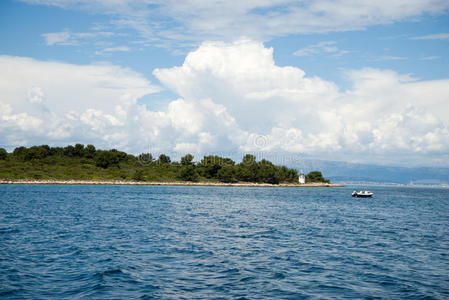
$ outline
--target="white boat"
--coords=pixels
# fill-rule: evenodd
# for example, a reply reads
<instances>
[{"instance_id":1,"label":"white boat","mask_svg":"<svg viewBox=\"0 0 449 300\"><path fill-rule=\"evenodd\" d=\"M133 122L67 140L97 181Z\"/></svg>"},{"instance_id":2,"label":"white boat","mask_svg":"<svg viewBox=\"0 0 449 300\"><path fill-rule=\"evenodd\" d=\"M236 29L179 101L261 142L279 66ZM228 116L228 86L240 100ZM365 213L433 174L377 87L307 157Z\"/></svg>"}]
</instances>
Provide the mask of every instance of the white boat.
<instances>
[{"instance_id":1,"label":"white boat","mask_svg":"<svg viewBox=\"0 0 449 300\"><path fill-rule=\"evenodd\" d=\"M373 193L369 191L363 190L358 192L354 190L352 193L352 197L364 197L362 198L372 197L373 195Z\"/></svg>"}]
</instances>

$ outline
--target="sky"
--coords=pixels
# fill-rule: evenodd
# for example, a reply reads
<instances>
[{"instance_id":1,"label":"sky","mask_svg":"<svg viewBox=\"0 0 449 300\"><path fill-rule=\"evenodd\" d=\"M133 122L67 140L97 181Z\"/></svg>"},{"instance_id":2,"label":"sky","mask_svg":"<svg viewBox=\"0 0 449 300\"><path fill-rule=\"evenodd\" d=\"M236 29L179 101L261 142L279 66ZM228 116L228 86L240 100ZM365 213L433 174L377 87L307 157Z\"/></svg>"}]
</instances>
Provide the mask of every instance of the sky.
<instances>
[{"instance_id":1,"label":"sky","mask_svg":"<svg viewBox=\"0 0 449 300\"><path fill-rule=\"evenodd\" d=\"M2 0L0 4L0 146L10 151L16 147L45 144L56 146L79 143L93 144L99 148L115 148L132 153L167 153L176 158L190 152L197 158L208 153L241 158L241 153L253 153L286 164L299 158L321 159L398 166L432 166L449 167L449 2L445 0L352 1L348 0L247 0L233 1L211 0Z\"/></svg>"}]
</instances>

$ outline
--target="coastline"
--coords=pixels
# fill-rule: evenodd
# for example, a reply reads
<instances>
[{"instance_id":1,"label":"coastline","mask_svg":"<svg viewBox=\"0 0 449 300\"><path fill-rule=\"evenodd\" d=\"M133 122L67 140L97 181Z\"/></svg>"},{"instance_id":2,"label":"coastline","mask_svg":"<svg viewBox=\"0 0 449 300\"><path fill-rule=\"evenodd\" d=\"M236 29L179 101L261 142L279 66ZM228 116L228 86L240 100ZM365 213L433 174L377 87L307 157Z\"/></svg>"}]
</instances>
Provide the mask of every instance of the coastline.
<instances>
[{"instance_id":1,"label":"coastline","mask_svg":"<svg viewBox=\"0 0 449 300\"><path fill-rule=\"evenodd\" d=\"M278 184L258 183L233 183L211 182L164 182L118 181L103 181L81 180L0 180L0 185L129 185L152 186L224 186L247 187L342 187L344 186L339 184L325 183L290 184L282 183Z\"/></svg>"}]
</instances>

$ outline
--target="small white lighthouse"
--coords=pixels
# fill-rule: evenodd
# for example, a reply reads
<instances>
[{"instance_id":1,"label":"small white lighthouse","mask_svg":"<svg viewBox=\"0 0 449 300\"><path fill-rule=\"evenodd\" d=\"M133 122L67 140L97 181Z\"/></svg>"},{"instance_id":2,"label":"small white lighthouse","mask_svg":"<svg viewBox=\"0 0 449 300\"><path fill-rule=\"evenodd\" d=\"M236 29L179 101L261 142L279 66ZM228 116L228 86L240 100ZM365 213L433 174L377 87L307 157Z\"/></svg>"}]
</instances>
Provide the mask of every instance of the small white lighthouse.
<instances>
[{"instance_id":1,"label":"small white lighthouse","mask_svg":"<svg viewBox=\"0 0 449 300\"><path fill-rule=\"evenodd\" d=\"M300 184L305 184L305 175L304 174L300 174L299 176L299 180L298 180Z\"/></svg>"}]
</instances>

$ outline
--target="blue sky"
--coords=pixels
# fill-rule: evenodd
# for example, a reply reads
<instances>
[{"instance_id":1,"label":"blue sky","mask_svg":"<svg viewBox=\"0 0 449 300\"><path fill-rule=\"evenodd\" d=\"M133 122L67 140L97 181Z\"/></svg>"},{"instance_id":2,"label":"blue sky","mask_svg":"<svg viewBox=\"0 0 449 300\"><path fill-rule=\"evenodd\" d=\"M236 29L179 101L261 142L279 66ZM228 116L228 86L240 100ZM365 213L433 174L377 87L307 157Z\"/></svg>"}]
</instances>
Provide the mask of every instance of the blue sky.
<instances>
[{"instance_id":1,"label":"blue sky","mask_svg":"<svg viewBox=\"0 0 449 300\"><path fill-rule=\"evenodd\" d=\"M0 2L0 79L4 82L0 86L0 146L9 149L22 145L42 144L93 143L101 147L116 147L135 153L146 151L180 153L239 153L248 152L397 165L449 165L449 59L449 2L436 0L383 2L361 1L294 1L288 0L228 1L88 0L37 0L9 1Z\"/></svg>"}]
</instances>

